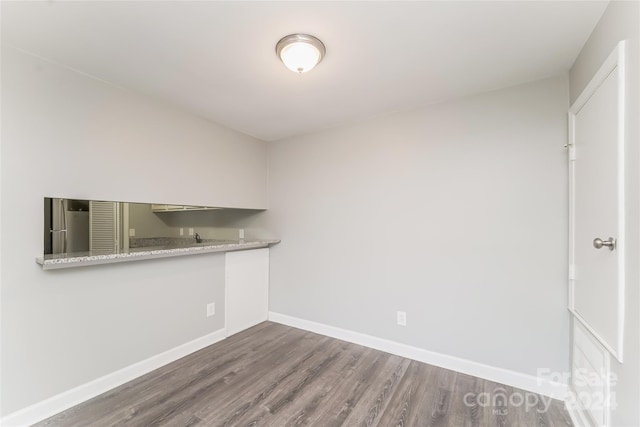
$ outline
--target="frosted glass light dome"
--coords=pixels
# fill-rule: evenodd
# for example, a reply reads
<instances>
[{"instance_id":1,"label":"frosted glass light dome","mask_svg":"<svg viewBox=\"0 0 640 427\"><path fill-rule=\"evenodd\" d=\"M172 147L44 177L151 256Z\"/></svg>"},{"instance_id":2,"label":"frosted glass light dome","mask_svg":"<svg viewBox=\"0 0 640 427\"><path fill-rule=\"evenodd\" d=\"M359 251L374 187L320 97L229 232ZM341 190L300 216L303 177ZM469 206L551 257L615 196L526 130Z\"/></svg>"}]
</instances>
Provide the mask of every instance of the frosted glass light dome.
<instances>
[{"instance_id":1,"label":"frosted glass light dome","mask_svg":"<svg viewBox=\"0 0 640 427\"><path fill-rule=\"evenodd\" d=\"M300 73L304 73L314 68L324 57L326 50L324 45L320 40L313 36L305 34L294 34L283 37L276 45L276 52L286 67L295 72Z\"/></svg>"}]
</instances>

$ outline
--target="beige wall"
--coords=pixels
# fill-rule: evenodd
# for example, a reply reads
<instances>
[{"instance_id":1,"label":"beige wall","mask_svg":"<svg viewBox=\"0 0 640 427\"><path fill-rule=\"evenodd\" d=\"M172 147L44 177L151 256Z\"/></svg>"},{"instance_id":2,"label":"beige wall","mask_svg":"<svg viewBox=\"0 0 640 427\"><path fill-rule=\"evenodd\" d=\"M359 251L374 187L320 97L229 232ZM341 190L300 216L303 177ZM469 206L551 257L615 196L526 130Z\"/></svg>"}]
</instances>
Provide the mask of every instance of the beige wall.
<instances>
[{"instance_id":1,"label":"beige wall","mask_svg":"<svg viewBox=\"0 0 640 427\"><path fill-rule=\"evenodd\" d=\"M2 415L12 412L224 327L224 255L215 254L44 272L33 260L43 252L43 197L56 197L256 208L266 208L267 148L265 143L67 69L2 46L2 135L1 157L2 223L1 367ZM205 305L213 300L219 308L215 317L206 318Z\"/></svg>"},{"instance_id":2,"label":"beige wall","mask_svg":"<svg viewBox=\"0 0 640 427\"><path fill-rule=\"evenodd\" d=\"M183 226L185 235L187 234L187 227L191 227L204 239L239 239L238 231L241 228L245 230L245 239L265 237L249 227L245 226L246 222L259 215L262 211L252 210L224 209L226 210L176 212L161 214L163 219L169 228L172 237L179 237L179 229Z\"/></svg>"},{"instance_id":3,"label":"beige wall","mask_svg":"<svg viewBox=\"0 0 640 427\"><path fill-rule=\"evenodd\" d=\"M129 203L129 229L134 229L136 238L166 237L170 237L168 227L162 216L154 213L151 209L152 204L144 203ZM124 230L125 234L129 230Z\"/></svg>"},{"instance_id":4,"label":"beige wall","mask_svg":"<svg viewBox=\"0 0 640 427\"><path fill-rule=\"evenodd\" d=\"M628 233L625 237L627 247L626 296L624 357L625 363L621 364L612 358L612 370L616 378L612 391L618 406L612 413L612 427L631 427L640 425L640 262L640 176L640 87L640 3L636 1L612 1L582 50L570 71L571 88L571 100L575 100L620 40L627 40L627 95L625 112L628 126L626 136L627 150L626 154L627 226Z\"/></svg>"},{"instance_id":5,"label":"beige wall","mask_svg":"<svg viewBox=\"0 0 640 427\"><path fill-rule=\"evenodd\" d=\"M189 238L188 229L193 228L194 232L204 239L239 239L239 228L245 229L245 239L257 238L261 237L243 225L246 221L262 212L258 210L241 209L194 210L171 212L153 212L150 204L130 203L129 208L129 228L135 229L135 238L165 237L178 237ZM180 235L181 227L184 234Z\"/></svg>"}]
</instances>

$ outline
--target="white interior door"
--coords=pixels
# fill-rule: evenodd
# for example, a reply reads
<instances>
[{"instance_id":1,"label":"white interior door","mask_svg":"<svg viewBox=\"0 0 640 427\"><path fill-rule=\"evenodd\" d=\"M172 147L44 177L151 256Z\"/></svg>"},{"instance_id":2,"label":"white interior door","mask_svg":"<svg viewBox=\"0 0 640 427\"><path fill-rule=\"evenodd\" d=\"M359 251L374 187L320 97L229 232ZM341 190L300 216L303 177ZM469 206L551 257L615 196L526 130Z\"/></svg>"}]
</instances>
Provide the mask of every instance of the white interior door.
<instances>
[{"instance_id":1,"label":"white interior door","mask_svg":"<svg viewBox=\"0 0 640 427\"><path fill-rule=\"evenodd\" d=\"M624 44L620 44L571 108L569 113L570 131L570 186L571 190L570 235L570 289L569 308L578 320L618 359L622 362L624 294L624 84Z\"/></svg>"},{"instance_id":2,"label":"white interior door","mask_svg":"<svg viewBox=\"0 0 640 427\"><path fill-rule=\"evenodd\" d=\"M119 229L120 217L119 213L120 209L118 202L104 201L90 201L89 221L90 225L89 230L90 251L113 253L118 251L119 247L120 232Z\"/></svg>"}]
</instances>

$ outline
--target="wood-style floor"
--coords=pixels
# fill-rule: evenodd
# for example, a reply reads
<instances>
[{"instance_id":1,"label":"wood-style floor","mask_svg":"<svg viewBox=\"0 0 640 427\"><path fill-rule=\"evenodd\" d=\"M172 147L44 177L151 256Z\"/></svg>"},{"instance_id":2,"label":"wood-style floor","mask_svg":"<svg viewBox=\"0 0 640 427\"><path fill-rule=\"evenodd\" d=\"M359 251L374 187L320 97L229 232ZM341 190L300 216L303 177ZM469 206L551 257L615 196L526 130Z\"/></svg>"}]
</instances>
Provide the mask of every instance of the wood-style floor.
<instances>
[{"instance_id":1,"label":"wood-style floor","mask_svg":"<svg viewBox=\"0 0 640 427\"><path fill-rule=\"evenodd\" d=\"M37 424L41 426L296 426L519 426L568 426L572 425L563 403L502 385L375 350L270 322L265 322L159 369Z\"/></svg>"}]
</instances>

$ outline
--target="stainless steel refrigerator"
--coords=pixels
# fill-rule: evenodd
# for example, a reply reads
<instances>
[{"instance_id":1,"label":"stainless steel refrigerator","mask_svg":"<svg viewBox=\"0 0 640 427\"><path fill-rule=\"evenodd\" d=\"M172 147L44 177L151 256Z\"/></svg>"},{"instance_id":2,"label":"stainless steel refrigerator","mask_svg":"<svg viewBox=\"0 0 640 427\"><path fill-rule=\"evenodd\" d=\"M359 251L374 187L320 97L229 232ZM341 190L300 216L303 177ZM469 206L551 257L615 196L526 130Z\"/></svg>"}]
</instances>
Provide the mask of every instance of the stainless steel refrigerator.
<instances>
[{"instance_id":1,"label":"stainless steel refrigerator","mask_svg":"<svg viewBox=\"0 0 640 427\"><path fill-rule=\"evenodd\" d=\"M45 217L46 221L45 228L45 254L53 254L82 252L89 251L90 226L89 219L89 201L55 198L47 198L45 201ZM48 231L49 236L46 235Z\"/></svg>"}]
</instances>

